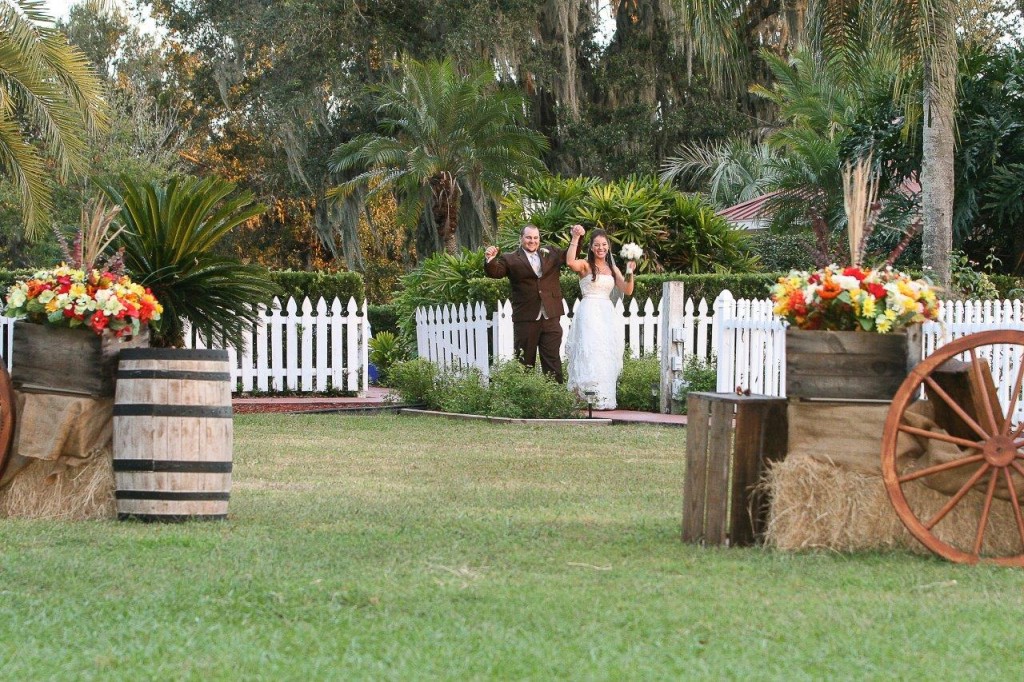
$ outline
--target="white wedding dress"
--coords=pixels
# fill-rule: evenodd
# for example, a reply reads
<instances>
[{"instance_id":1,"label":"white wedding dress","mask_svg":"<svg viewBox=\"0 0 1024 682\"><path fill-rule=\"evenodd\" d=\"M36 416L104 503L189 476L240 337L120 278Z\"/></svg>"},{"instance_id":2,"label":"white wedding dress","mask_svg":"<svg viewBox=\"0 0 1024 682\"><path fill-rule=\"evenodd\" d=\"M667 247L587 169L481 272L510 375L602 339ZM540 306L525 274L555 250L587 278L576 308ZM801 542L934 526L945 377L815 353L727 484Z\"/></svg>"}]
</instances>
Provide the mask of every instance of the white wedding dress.
<instances>
[{"instance_id":1,"label":"white wedding dress","mask_svg":"<svg viewBox=\"0 0 1024 682\"><path fill-rule=\"evenodd\" d=\"M611 275L598 275L595 281L589 273L580 279L582 298L573 317L567 341L568 369L568 388L592 404L595 409L616 409L616 383L621 372L624 346L624 337L621 323L616 323L616 313L610 298L615 282Z\"/></svg>"}]
</instances>

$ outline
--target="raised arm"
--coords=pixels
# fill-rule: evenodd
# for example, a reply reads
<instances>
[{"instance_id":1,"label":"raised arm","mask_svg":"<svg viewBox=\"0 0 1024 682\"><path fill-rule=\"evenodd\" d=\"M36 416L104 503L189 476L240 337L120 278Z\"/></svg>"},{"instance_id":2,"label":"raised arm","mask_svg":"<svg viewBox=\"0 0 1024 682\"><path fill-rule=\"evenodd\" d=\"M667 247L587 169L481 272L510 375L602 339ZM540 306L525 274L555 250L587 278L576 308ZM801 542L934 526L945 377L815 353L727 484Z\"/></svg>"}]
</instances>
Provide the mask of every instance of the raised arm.
<instances>
[{"instance_id":1,"label":"raised arm","mask_svg":"<svg viewBox=\"0 0 1024 682\"><path fill-rule=\"evenodd\" d=\"M626 276L624 276L613 260L613 271L616 287L626 296L632 295L634 288L634 281L636 279L632 276L635 265L635 261L627 261L626 268Z\"/></svg>"},{"instance_id":2,"label":"raised arm","mask_svg":"<svg viewBox=\"0 0 1024 682\"><path fill-rule=\"evenodd\" d=\"M499 249L492 245L485 248L485 262L484 267L485 273L488 277L499 279L507 276L508 270L504 259L499 258Z\"/></svg>"},{"instance_id":3,"label":"raised arm","mask_svg":"<svg viewBox=\"0 0 1024 682\"><path fill-rule=\"evenodd\" d=\"M585 230L582 226L577 224L572 227L571 232L571 240L568 248L566 252L566 265L580 276L586 275L589 271L589 265L586 259L578 259L579 242Z\"/></svg>"}]
</instances>

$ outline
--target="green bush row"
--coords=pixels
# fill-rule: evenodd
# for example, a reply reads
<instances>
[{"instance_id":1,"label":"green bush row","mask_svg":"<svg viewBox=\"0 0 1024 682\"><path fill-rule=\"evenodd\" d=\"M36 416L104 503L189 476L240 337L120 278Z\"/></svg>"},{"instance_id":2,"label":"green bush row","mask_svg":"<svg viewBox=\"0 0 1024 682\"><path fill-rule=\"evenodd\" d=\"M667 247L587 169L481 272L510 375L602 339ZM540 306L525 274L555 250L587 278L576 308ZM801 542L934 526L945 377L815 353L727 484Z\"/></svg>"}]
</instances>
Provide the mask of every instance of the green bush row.
<instances>
[{"instance_id":1,"label":"green bush row","mask_svg":"<svg viewBox=\"0 0 1024 682\"><path fill-rule=\"evenodd\" d=\"M481 372L475 368L459 370L442 370L426 359L418 359L395 363L391 368L389 385L398 393L402 401L409 404L419 404L431 409L454 413L471 414L516 418L571 418L579 416L586 405L575 395L546 375L526 368L515 360L496 364L487 383L483 382Z\"/></svg>"},{"instance_id":2,"label":"green bush row","mask_svg":"<svg viewBox=\"0 0 1024 682\"><path fill-rule=\"evenodd\" d=\"M293 271L270 271L271 279L282 289L282 299L292 297L301 302L306 296L315 304L319 298L323 298L330 304L336 297L346 306L350 298L354 298L360 305L365 298L365 290L362 276L355 272Z\"/></svg>"}]
</instances>

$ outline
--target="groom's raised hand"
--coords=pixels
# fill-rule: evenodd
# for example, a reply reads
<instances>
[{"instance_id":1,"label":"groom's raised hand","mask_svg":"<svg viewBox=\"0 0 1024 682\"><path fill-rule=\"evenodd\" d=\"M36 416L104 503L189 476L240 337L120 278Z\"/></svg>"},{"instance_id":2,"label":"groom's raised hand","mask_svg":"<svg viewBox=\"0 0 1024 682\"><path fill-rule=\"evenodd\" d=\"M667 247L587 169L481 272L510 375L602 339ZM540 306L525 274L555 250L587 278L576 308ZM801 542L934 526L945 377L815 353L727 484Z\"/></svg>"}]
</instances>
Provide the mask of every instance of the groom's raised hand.
<instances>
[{"instance_id":1,"label":"groom's raised hand","mask_svg":"<svg viewBox=\"0 0 1024 682\"><path fill-rule=\"evenodd\" d=\"M489 261L493 259L498 255L499 251L498 247L491 245L493 246L488 246L485 250L485 260Z\"/></svg>"}]
</instances>

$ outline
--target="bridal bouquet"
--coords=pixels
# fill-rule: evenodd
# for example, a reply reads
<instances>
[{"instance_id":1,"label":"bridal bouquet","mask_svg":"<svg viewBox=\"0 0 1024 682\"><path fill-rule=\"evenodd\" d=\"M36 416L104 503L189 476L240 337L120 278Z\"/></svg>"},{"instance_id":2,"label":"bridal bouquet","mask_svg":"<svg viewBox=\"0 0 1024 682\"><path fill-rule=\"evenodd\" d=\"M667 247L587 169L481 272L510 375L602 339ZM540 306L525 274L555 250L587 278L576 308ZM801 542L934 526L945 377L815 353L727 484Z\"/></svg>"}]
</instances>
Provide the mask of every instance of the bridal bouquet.
<instances>
[{"instance_id":1,"label":"bridal bouquet","mask_svg":"<svg viewBox=\"0 0 1024 682\"><path fill-rule=\"evenodd\" d=\"M635 263L637 261L642 257L643 252L640 246L632 242L623 243L620 253L620 257L626 261L631 261Z\"/></svg>"},{"instance_id":2,"label":"bridal bouquet","mask_svg":"<svg viewBox=\"0 0 1024 682\"><path fill-rule=\"evenodd\" d=\"M14 283L8 291L4 315L15 318L26 318L30 321L55 326L88 328L101 336L106 328L118 338L138 335L145 324L158 329L163 309L150 290L131 281L129 277L95 269L84 271L63 264L53 269L37 271L30 279Z\"/></svg>"},{"instance_id":3,"label":"bridal bouquet","mask_svg":"<svg viewBox=\"0 0 1024 682\"><path fill-rule=\"evenodd\" d=\"M885 334L927 320L933 320L938 318L938 303L934 289L925 280L915 280L904 273L891 268L877 269L831 265L813 272L793 271L787 276L781 277L771 290L775 313L799 329L841 331L863 330Z\"/></svg>"}]
</instances>

